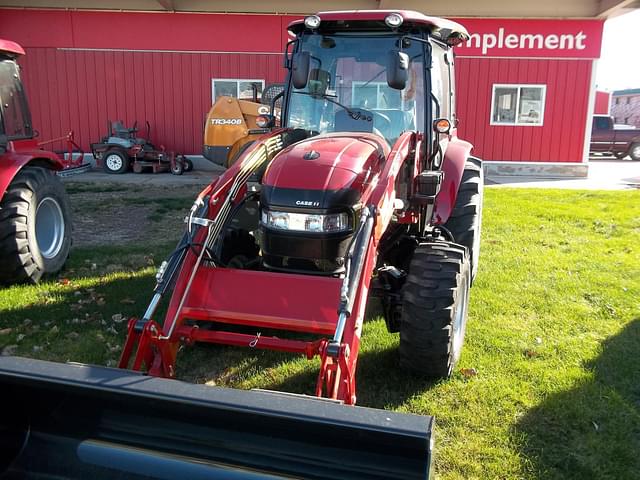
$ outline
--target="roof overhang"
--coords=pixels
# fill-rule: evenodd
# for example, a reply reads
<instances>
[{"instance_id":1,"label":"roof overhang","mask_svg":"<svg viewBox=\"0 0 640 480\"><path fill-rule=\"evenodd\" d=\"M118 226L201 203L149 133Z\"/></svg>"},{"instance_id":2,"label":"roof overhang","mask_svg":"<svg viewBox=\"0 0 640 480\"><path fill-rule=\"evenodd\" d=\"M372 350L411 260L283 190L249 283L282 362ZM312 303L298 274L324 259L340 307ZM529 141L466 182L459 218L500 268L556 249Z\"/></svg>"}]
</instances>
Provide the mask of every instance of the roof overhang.
<instances>
[{"instance_id":1,"label":"roof overhang","mask_svg":"<svg viewBox=\"0 0 640 480\"><path fill-rule=\"evenodd\" d=\"M319 9L330 10L356 9L361 10L413 10L434 16L461 17L544 18L607 18L619 15L640 7L640 0L512 0L508 2L501 0L458 0L454 2L444 2L433 0L277 0L266 2L262 0L248 0L244 2L229 0L93 0L89 3L84 0L0 0L0 7L104 10L174 12L266 13L311 14Z\"/></svg>"}]
</instances>

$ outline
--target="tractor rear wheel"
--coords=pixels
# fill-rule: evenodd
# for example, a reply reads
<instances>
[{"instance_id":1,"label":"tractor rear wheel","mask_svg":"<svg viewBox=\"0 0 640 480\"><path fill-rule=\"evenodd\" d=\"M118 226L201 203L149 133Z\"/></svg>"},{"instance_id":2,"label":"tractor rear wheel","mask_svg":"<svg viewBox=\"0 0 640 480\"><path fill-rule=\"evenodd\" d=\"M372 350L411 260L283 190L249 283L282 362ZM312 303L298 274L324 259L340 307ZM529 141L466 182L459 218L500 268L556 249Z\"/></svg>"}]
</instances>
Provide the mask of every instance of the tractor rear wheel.
<instances>
[{"instance_id":1,"label":"tractor rear wheel","mask_svg":"<svg viewBox=\"0 0 640 480\"><path fill-rule=\"evenodd\" d=\"M466 163L453 212L444 226L452 233L455 242L464 246L469 250L471 269L471 283L475 280L478 269L480 250L480 243L484 186L484 178L481 160L470 156Z\"/></svg>"},{"instance_id":2,"label":"tractor rear wheel","mask_svg":"<svg viewBox=\"0 0 640 480\"><path fill-rule=\"evenodd\" d=\"M402 288L402 301L399 351L401 364L409 370L429 378L445 378L451 375L460 356L467 322L470 281L470 265L467 253L460 245L443 242L422 243L416 247L409 268L407 279Z\"/></svg>"},{"instance_id":3,"label":"tractor rear wheel","mask_svg":"<svg viewBox=\"0 0 640 480\"><path fill-rule=\"evenodd\" d=\"M7 190L0 204L0 283L4 284L29 282L36 283L46 273L55 273L62 268L69 254L72 229L67 195L61 182L52 170L43 167L25 166L14 178Z\"/></svg>"}]
</instances>

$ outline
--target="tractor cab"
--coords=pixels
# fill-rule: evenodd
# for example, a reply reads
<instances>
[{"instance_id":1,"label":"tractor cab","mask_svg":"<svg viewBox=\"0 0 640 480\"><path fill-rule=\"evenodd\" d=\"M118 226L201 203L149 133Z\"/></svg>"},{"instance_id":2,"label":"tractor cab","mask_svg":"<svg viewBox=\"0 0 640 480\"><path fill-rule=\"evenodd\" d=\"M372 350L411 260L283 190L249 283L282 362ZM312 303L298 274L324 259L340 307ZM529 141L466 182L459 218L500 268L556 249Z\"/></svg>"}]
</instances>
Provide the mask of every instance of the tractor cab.
<instances>
[{"instance_id":1,"label":"tractor cab","mask_svg":"<svg viewBox=\"0 0 640 480\"><path fill-rule=\"evenodd\" d=\"M452 60L448 47L462 41L467 35L463 28L449 21L425 16L415 12L364 11L357 14L350 13L348 18L340 12L320 13L292 23L288 28L297 37L288 44L284 62L290 71L288 88L286 92L283 126L305 130L311 135L339 132L367 132L376 134L392 146L404 131L424 132L433 120L441 116L452 117L450 91L453 87L453 79L449 70Z\"/></svg>"},{"instance_id":2,"label":"tractor cab","mask_svg":"<svg viewBox=\"0 0 640 480\"><path fill-rule=\"evenodd\" d=\"M31 125L31 118L26 97L20 80L19 67L16 61L16 57L25 52L16 43L0 40L0 148L6 149L8 141L13 140L34 138L33 131Z\"/></svg>"}]
</instances>

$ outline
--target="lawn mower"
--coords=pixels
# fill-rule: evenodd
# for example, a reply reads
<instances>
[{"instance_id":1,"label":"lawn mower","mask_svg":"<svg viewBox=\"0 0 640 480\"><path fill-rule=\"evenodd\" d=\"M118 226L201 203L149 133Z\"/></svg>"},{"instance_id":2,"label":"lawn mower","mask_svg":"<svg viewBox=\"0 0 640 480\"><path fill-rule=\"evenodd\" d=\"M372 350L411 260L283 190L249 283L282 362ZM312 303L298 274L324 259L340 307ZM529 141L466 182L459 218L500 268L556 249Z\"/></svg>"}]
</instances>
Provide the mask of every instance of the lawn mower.
<instances>
[{"instance_id":1,"label":"lawn mower","mask_svg":"<svg viewBox=\"0 0 640 480\"><path fill-rule=\"evenodd\" d=\"M107 173L119 174L127 172L131 167L136 174L149 169L154 173L169 171L173 174L180 175L193 169L193 163L184 156L167 150L162 146L156 148L150 141L150 123L146 122L147 131L146 138L137 137L137 120L132 128L128 128L120 121L113 122L108 120L108 134L98 143L91 143L91 149L94 157Z\"/></svg>"},{"instance_id":2,"label":"lawn mower","mask_svg":"<svg viewBox=\"0 0 640 480\"><path fill-rule=\"evenodd\" d=\"M258 138L225 173L200 193L189 213L186 231L178 246L160 268L153 297L143 317L131 319L119 367L148 372L152 376L175 378L179 346L203 342L285 351L321 358L314 395L351 405L356 404L356 368L366 303L370 295L381 297L387 330L400 333L398 363L404 368L429 378L450 377L460 356L468 313L469 291L478 269L483 183L482 161L471 156L472 145L457 137L454 97L452 92L454 59L451 47L469 38L465 28L453 22L412 12L323 12L292 23L288 28L296 38L288 43L284 54L288 75L283 99L281 126ZM163 324L153 317L164 295L171 294ZM293 338L291 332L317 335L315 340ZM267 115L262 124L274 124L274 115Z\"/></svg>"}]
</instances>

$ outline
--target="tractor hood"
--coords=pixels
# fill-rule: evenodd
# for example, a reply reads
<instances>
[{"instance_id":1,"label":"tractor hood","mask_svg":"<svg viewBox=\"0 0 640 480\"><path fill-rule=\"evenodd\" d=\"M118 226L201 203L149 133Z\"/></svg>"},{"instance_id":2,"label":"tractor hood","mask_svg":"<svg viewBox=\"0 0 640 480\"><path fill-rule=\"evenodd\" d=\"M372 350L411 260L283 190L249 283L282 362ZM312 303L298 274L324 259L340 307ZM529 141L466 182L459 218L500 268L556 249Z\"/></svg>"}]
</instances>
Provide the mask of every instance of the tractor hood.
<instances>
[{"instance_id":1,"label":"tractor hood","mask_svg":"<svg viewBox=\"0 0 640 480\"><path fill-rule=\"evenodd\" d=\"M386 141L375 135L364 133L353 134L345 133L335 133L318 136L295 144L283 150L271 162L263 177L261 201L263 205L307 209L334 210L352 206L357 203L365 189L380 171L389 152L389 147Z\"/></svg>"}]
</instances>

